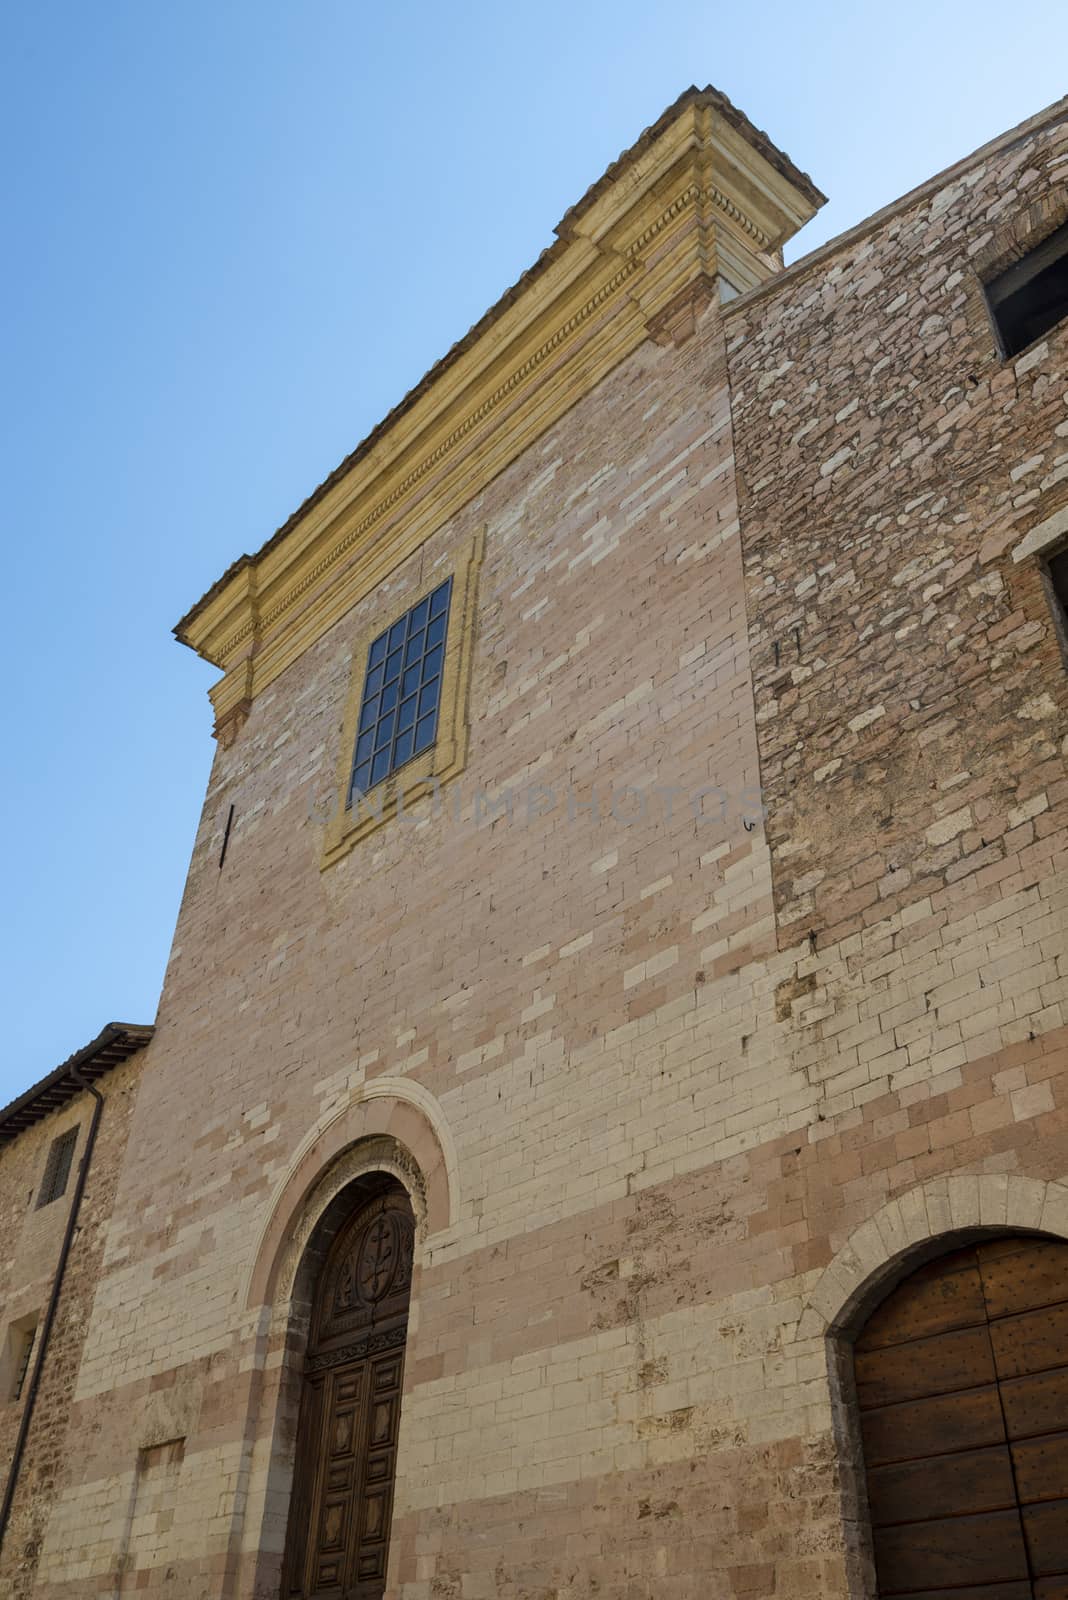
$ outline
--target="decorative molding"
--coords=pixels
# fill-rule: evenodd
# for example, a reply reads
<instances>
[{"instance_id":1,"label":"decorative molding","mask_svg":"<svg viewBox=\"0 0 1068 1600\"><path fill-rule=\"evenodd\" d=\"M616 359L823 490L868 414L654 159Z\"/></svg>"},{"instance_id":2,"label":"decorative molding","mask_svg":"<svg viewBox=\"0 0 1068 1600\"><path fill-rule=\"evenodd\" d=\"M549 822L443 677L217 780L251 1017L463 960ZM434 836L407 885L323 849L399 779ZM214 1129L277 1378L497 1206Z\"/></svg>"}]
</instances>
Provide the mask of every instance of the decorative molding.
<instances>
[{"instance_id":1,"label":"decorative molding","mask_svg":"<svg viewBox=\"0 0 1068 1600\"><path fill-rule=\"evenodd\" d=\"M816 192L775 163L772 147L744 134L713 100L689 100L609 172L588 203L562 223L557 243L457 352L394 414L372 445L310 500L305 510L256 557L244 561L201 602L181 625L180 637L226 673L212 691L220 733L241 702L253 698L658 328L658 317L696 282L713 278L720 239L755 284L777 269L772 253L817 209Z\"/></svg>"},{"instance_id":2,"label":"decorative molding","mask_svg":"<svg viewBox=\"0 0 1068 1600\"><path fill-rule=\"evenodd\" d=\"M362 1338L342 1347L306 1357L304 1364L304 1372L311 1373L361 1360L372 1354L385 1350L404 1347L407 1337L407 1323L381 1333L370 1332Z\"/></svg>"},{"instance_id":3,"label":"decorative molding","mask_svg":"<svg viewBox=\"0 0 1068 1600\"><path fill-rule=\"evenodd\" d=\"M744 211L713 185L709 191L710 198L730 219L740 225L748 235L755 240L764 252L775 248L775 242L746 215Z\"/></svg>"},{"instance_id":4,"label":"decorative molding","mask_svg":"<svg viewBox=\"0 0 1068 1600\"><path fill-rule=\"evenodd\" d=\"M338 1194L359 1178L378 1173L394 1177L406 1190L411 1201L418 1233L425 1232L426 1196L421 1173L415 1163L389 1137L378 1137L363 1141L349 1150L331 1166L309 1196L290 1232L278 1276L274 1309L287 1315L301 1261L313 1233L324 1213Z\"/></svg>"},{"instance_id":5,"label":"decorative molding","mask_svg":"<svg viewBox=\"0 0 1068 1600\"><path fill-rule=\"evenodd\" d=\"M371 1171L390 1172L408 1190L419 1231L437 1245L448 1241L461 1209L458 1153L443 1110L431 1092L414 1080L384 1074L361 1085L351 1098L322 1116L305 1134L276 1185L246 1268L240 1292L240 1303L249 1308L267 1303L285 1308L293 1285L286 1272L294 1272L315 1222L342 1187ZM409 1119L410 1131L391 1131L401 1116Z\"/></svg>"},{"instance_id":6,"label":"decorative molding","mask_svg":"<svg viewBox=\"0 0 1068 1600\"><path fill-rule=\"evenodd\" d=\"M229 656L258 626L266 630L272 627L307 591L372 530L387 513L461 442L549 356L593 315L640 266L639 259L631 259L625 265L490 394L440 443L352 528L269 609L259 618L249 617L219 649L223 657ZM656 232L673 213L669 211L657 226Z\"/></svg>"}]
</instances>

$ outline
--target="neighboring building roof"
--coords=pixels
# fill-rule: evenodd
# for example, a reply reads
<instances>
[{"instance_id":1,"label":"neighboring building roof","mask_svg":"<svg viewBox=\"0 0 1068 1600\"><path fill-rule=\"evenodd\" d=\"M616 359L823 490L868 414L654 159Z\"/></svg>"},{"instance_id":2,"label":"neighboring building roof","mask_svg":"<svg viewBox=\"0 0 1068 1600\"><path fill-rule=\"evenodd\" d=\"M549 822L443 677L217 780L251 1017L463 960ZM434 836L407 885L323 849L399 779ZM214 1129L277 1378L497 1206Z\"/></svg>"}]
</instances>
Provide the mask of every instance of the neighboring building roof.
<instances>
[{"instance_id":1,"label":"neighboring building roof","mask_svg":"<svg viewBox=\"0 0 1068 1600\"><path fill-rule=\"evenodd\" d=\"M487 331L546 268L566 245L578 220L584 215L625 168L643 154L688 104L711 105L772 167L791 182L817 207L827 199L803 172L719 90L710 85L702 89L692 85L610 165L553 229L557 241L545 249L534 263L450 349L306 499L254 555L245 554L236 559L172 630L179 641L191 646L187 628L236 573L259 560L276 546L357 462L368 454L379 440L452 365Z\"/></svg>"},{"instance_id":2,"label":"neighboring building roof","mask_svg":"<svg viewBox=\"0 0 1068 1600\"><path fill-rule=\"evenodd\" d=\"M129 1058L150 1041L155 1031L153 1026L112 1022L107 1024L97 1037L5 1107L0 1108L0 1146L10 1141L26 1128L39 1121L83 1091L71 1069L76 1069L86 1080L93 1081Z\"/></svg>"}]
</instances>

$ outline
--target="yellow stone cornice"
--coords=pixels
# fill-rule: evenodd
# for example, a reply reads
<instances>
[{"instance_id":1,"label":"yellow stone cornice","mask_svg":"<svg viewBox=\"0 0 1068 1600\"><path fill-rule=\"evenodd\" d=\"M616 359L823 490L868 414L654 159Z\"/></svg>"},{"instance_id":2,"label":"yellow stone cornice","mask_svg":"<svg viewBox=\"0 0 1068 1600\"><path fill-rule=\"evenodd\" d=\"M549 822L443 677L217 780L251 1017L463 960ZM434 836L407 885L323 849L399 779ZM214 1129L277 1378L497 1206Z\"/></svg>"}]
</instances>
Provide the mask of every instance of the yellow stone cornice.
<instances>
[{"instance_id":1,"label":"yellow stone cornice","mask_svg":"<svg viewBox=\"0 0 1068 1600\"><path fill-rule=\"evenodd\" d=\"M687 92L557 225L557 242L258 553L239 561L178 625L177 636L225 672L212 692L220 732L240 716L259 692L645 339L663 336L674 305L715 280L721 259L736 287L749 289L779 269L782 243L815 211L823 196L715 90Z\"/></svg>"}]
</instances>

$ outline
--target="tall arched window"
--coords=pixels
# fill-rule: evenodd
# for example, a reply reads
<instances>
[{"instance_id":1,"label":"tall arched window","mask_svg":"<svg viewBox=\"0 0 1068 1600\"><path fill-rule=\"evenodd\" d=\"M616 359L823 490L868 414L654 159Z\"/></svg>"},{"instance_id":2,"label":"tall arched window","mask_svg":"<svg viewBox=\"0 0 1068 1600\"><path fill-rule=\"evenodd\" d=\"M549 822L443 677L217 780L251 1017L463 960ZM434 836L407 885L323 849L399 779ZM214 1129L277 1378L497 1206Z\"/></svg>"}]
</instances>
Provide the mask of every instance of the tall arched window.
<instances>
[{"instance_id":1,"label":"tall arched window","mask_svg":"<svg viewBox=\"0 0 1068 1600\"><path fill-rule=\"evenodd\" d=\"M317 1600L327 1596L358 1600L381 1600L385 1587L403 1368L412 1274L414 1219L406 1193L396 1181L387 1179L372 1199L360 1190L352 1217L342 1225L322 1264L315 1293L302 1383L296 1460L281 1591L286 1600Z\"/></svg>"},{"instance_id":2,"label":"tall arched window","mask_svg":"<svg viewBox=\"0 0 1068 1600\"><path fill-rule=\"evenodd\" d=\"M879 1597L909 1596L913 1600L1068 1600L1068 1243L1043 1237L1017 1235L982 1240L931 1261L903 1281L873 1312L854 1345L854 1363Z\"/></svg>"}]
</instances>

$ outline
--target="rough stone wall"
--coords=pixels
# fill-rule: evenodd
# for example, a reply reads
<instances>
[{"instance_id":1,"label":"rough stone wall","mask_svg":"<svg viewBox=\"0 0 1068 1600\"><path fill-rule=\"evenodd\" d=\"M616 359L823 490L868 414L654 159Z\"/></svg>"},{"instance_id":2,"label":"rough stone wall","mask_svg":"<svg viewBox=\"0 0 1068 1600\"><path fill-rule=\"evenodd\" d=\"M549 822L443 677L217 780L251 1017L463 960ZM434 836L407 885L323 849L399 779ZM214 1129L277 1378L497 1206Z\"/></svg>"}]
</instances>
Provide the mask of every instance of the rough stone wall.
<instances>
[{"instance_id":1,"label":"rough stone wall","mask_svg":"<svg viewBox=\"0 0 1068 1600\"><path fill-rule=\"evenodd\" d=\"M0 1560L0 1591L19 1600L33 1593L38 1560L54 1496L61 1490L69 1469L71 1453L80 1449L77 1425L72 1426L71 1404L83 1351L116 1186L125 1151L143 1052L106 1074L98 1083L105 1105L55 1319ZM14 1377L6 1344L11 1326L36 1313L40 1323L48 1303L94 1102L84 1093L22 1133L0 1151L0 1336L5 1342L0 1399L0 1485L6 1484L30 1373L18 1402L11 1397ZM36 1202L49 1150L55 1139L76 1125L79 1135L65 1196L40 1209Z\"/></svg>"},{"instance_id":2,"label":"rough stone wall","mask_svg":"<svg viewBox=\"0 0 1068 1600\"><path fill-rule=\"evenodd\" d=\"M855 1469L837 1430L825 1335L857 1279L943 1231L1012 1224L1067 1232L1068 1112L1063 768L1064 674L1033 572L1004 553L1059 502L1066 330L1006 369L993 358L967 252L1008 248L1019 211L1048 204L1061 170L1057 129L1000 152L724 315L713 306L681 347L645 345L254 703L247 724L215 763L76 1390L79 1455L50 1518L35 1596L60 1600L113 1573L145 1595L274 1597L287 1508L291 1413L283 1314L251 1293L264 1230L314 1131L386 1088L426 1108L456 1159L451 1216L422 1235L406 1373L389 1594L399 1600L693 1600L694 1596L871 1598ZM459 537L486 527L462 809L381 827L325 874L317 865L354 640L403 611ZM534 781L555 793L548 813L471 820L475 794ZM686 797L711 784L733 797L725 823L695 820ZM746 831L738 798L760 769L767 827ZM627 785L645 790L646 810L608 803ZM236 809L225 867L217 859L230 804Z\"/></svg>"},{"instance_id":3,"label":"rough stone wall","mask_svg":"<svg viewBox=\"0 0 1068 1600\"><path fill-rule=\"evenodd\" d=\"M780 951L799 956L778 997L793 1021L791 1053L821 1096L780 1195L790 1198L776 1233L811 1267L836 1257L886 1205L906 1209L923 1183L1051 1180L1068 1172L1068 781L1068 676L1038 561L1011 558L1021 539L1068 503L1068 328L1063 324L1011 362L1001 360L980 281L1064 220L1068 132L1064 118L985 157L920 199L725 314L760 762ZM816 1414L811 1445L837 1457L850 1549L850 1596L873 1595L850 1439ZM1003 1201L980 1207L974 1191L952 1226L1011 1224ZM845 1283L832 1280L814 1327L846 1301ZM899 1221L897 1234L883 1223L883 1261L910 1237ZM803 1177L810 1149L819 1165Z\"/></svg>"},{"instance_id":4,"label":"rough stone wall","mask_svg":"<svg viewBox=\"0 0 1068 1600\"><path fill-rule=\"evenodd\" d=\"M1029 528L1068 503L1068 332L1063 325L1011 362L1001 360L979 273L1020 253L1021 219L1042 237L1068 213L1068 127L1063 120L976 166L857 241L727 314L761 764L782 945L813 931L821 945L837 941L950 886L1022 888L1052 876L1063 766L1068 680L1037 562L1014 563L1010 553Z\"/></svg>"}]
</instances>

